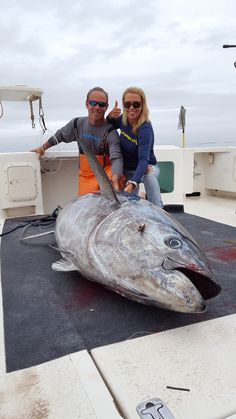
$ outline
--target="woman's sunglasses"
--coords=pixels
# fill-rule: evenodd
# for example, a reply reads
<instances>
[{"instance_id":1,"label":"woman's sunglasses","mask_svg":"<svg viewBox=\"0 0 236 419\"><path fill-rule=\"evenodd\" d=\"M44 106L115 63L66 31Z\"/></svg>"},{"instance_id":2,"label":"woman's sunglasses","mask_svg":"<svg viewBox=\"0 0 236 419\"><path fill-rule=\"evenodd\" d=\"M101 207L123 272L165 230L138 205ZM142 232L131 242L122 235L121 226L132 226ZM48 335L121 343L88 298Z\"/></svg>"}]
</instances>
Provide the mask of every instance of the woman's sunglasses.
<instances>
[{"instance_id":1,"label":"woman's sunglasses","mask_svg":"<svg viewBox=\"0 0 236 419\"><path fill-rule=\"evenodd\" d=\"M95 107L97 105L101 108L103 108L107 106L107 103L105 102L99 102L95 100L89 100L88 102L91 106Z\"/></svg>"},{"instance_id":2,"label":"woman's sunglasses","mask_svg":"<svg viewBox=\"0 0 236 419\"><path fill-rule=\"evenodd\" d=\"M129 101L125 101L127 102L124 102L124 108L129 109L132 105L134 109L136 109L140 108L142 104L140 103L142 102L136 101L132 101L134 102Z\"/></svg>"}]
</instances>

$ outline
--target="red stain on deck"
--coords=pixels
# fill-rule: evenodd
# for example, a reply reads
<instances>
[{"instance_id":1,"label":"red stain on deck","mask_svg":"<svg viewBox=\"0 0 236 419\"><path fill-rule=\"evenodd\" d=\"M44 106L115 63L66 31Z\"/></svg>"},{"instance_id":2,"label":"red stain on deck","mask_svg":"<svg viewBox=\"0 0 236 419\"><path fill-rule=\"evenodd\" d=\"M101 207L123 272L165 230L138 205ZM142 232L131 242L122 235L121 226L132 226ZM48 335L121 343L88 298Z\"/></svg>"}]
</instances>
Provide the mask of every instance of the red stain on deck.
<instances>
[{"instance_id":1,"label":"red stain on deck","mask_svg":"<svg viewBox=\"0 0 236 419\"><path fill-rule=\"evenodd\" d=\"M88 307L93 308L92 304L94 304L100 300L104 300L108 294L106 293L110 292L101 285L94 282L88 281L85 280L82 287L78 286L73 287L73 289L70 295L69 299L70 301L63 305L67 309L71 309L77 307Z\"/></svg>"},{"instance_id":2,"label":"red stain on deck","mask_svg":"<svg viewBox=\"0 0 236 419\"><path fill-rule=\"evenodd\" d=\"M211 248L210 251L212 253L219 259L223 261L229 261L236 260L236 247L214 247L216 248Z\"/></svg>"}]
</instances>

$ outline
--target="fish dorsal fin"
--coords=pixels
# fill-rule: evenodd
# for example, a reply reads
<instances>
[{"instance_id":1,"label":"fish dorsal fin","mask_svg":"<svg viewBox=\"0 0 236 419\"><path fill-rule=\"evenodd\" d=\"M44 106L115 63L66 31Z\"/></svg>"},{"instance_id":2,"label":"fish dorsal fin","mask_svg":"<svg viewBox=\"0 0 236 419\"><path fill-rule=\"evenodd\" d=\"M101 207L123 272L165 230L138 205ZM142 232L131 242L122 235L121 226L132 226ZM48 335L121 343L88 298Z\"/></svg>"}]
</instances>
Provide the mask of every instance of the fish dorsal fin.
<instances>
[{"instance_id":1,"label":"fish dorsal fin","mask_svg":"<svg viewBox=\"0 0 236 419\"><path fill-rule=\"evenodd\" d=\"M113 203L120 204L113 187L107 175L99 161L97 159L95 155L89 148L86 143L86 141L80 138L77 138L78 142L87 158L91 168L93 171L99 184L101 192L107 199Z\"/></svg>"}]
</instances>

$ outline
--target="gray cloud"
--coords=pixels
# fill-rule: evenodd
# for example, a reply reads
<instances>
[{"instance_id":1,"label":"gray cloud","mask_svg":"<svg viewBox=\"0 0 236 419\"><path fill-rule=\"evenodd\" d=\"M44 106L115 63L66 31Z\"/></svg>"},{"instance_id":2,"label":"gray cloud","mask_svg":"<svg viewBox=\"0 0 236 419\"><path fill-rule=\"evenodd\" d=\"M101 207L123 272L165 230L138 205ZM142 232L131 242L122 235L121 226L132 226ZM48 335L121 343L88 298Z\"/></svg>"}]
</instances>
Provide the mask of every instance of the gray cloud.
<instances>
[{"instance_id":1,"label":"gray cloud","mask_svg":"<svg viewBox=\"0 0 236 419\"><path fill-rule=\"evenodd\" d=\"M172 0L165 2L150 1L145 5L142 0L121 0L115 4L107 1L82 0L78 2L49 0L44 8L40 2L25 0L19 0L14 7L9 7L9 2L3 0L1 4L0 27L1 64L0 70L1 84L25 84L40 87L44 90L43 100L46 118L51 129L57 129L66 121L79 114L86 113L84 106L86 93L93 86L100 85L109 92L111 108L115 99L121 100L122 91L129 85L138 85L146 91L153 123L156 129L158 142L164 144L178 142L179 134L176 129L179 109L181 105L187 107L187 132L191 144L213 141L220 145L225 141L234 142L236 128L234 112L236 95L235 70L232 63L236 60L236 49L223 50L222 45L226 43L236 43L234 27L234 17L236 13L236 3L232 0L228 0L227 4L223 4L221 0L198 1ZM31 136L28 104L4 103L4 116L0 122L0 137L14 131L14 136L24 132L26 136Z\"/></svg>"}]
</instances>

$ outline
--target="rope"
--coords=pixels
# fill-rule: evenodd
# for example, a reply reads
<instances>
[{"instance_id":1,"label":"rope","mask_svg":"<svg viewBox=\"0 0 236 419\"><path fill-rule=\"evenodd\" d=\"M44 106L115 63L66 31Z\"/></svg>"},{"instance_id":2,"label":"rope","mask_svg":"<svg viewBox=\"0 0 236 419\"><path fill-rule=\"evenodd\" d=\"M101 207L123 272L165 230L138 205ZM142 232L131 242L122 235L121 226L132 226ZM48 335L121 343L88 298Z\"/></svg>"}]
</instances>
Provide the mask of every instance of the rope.
<instances>
[{"instance_id":1,"label":"rope","mask_svg":"<svg viewBox=\"0 0 236 419\"><path fill-rule=\"evenodd\" d=\"M32 123L32 127L34 130L35 126L34 119L35 121L33 110L33 106L32 99L29 99L30 107L30 115Z\"/></svg>"},{"instance_id":2,"label":"rope","mask_svg":"<svg viewBox=\"0 0 236 419\"><path fill-rule=\"evenodd\" d=\"M39 100L39 123L43 131L43 136L47 130L51 133L51 131L47 129L45 122L44 115L44 113L41 96L38 96L33 94L29 96L30 110L31 119L32 123L32 128L35 128L35 121L33 109L33 101L38 100ZM44 169L41 165L41 169L43 173L51 175L56 174L59 170L61 166L62 162L61 158L58 163L58 165L55 170L48 170ZM43 156L41 158L46 161L49 160L54 160L55 158ZM58 145L59 144L55 135L52 133L56 141L56 145Z\"/></svg>"},{"instance_id":3,"label":"rope","mask_svg":"<svg viewBox=\"0 0 236 419\"><path fill-rule=\"evenodd\" d=\"M33 101L38 100L39 100L39 122L41 127L43 131L44 134L46 130L47 130L44 117L44 112L42 104L42 100L41 96L38 96L33 94L29 96L30 110L30 115L32 123L32 128L35 128L35 120L33 108Z\"/></svg>"},{"instance_id":4,"label":"rope","mask_svg":"<svg viewBox=\"0 0 236 419\"><path fill-rule=\"evenodd\" d=\"M62 158L60 158L57 165L56 169L52 170L46 170L41 164L41 171L46 174L51 175L52 175L56 174L59 170L61 166L62 162ZM44 161L49 161L56 160L56 157L50 157L43 155L42 157L41 155L41 160ZM58 141L55 135L53 132L46 128L49 133L51 133L54 138L56 143L55 145L59 146L60 148L60 143L58 143ZM43 135L45 132L44 130L44 132Z\"/></svg>"},{"instance_id":5,"label":"rope","mask_svg":"<svg viewBox=\"0 0 236 419\"><path fill-rule=\"evenodd\" d=\"M42 99L40 95L39 100L39 122L41 127L43 131L43 135L45 133L47 129L44 118L44 112L42 103Z\"/></svg>"},{"instance_id":6,"label":"rope","mask_svg":"<svg viewBox=\"0 0 236 419\"><path fill-rule=\"evenodd\" d=\"M6 236L7 235L11 233L20 228L22 228L32 226L41 226L50 225L55 222L56 217L50 216L46 217L43 217L37 220L33 221L29 220L30 221L24 221L24 223L23 225L19 225L12 229L1 234L0 233L0 237Z\"/></svg>"}]
</instances>

